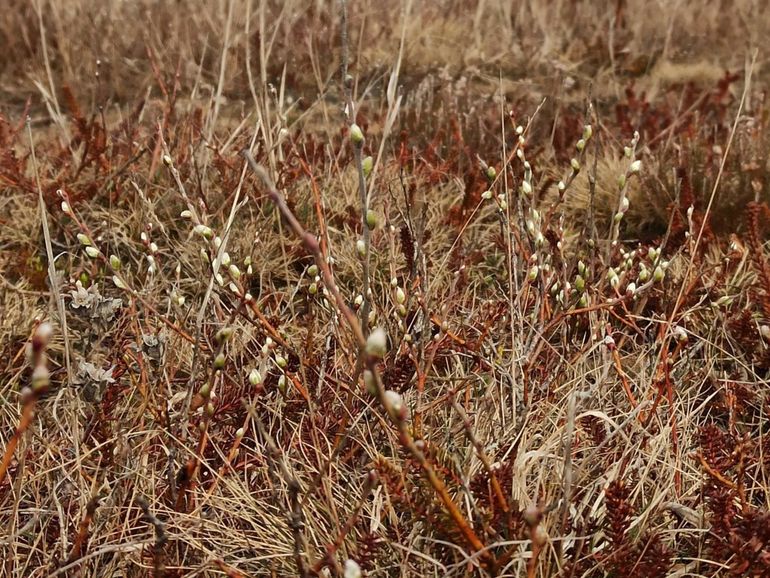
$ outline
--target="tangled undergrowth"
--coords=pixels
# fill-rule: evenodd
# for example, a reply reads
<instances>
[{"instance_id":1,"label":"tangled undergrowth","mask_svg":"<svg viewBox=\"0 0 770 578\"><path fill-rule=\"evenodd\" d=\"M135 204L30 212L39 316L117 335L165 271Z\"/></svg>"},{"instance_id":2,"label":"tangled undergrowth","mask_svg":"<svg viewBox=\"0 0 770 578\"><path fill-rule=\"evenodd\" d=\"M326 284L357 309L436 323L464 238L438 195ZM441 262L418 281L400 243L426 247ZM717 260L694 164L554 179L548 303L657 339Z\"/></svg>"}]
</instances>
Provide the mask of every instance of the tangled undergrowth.
<instances>
[{"instance_id":1,"label":"tangled undergrowth","mask_svg":"<svg viewBox=\"0 0 770 578\"><path fill-rule=\"evenodd\" d=\"M742 69L640 91L630 56L619 47L612 91L591 37L577 37L581 64L596 69L596 90L570 99L509 90L473 64L437 72L415 56L407 2L390 23L402 40L386 70L365 66L387 43L363 45L368 12L359 6L322 2L291 15L266 2L229 2L224 48L246 43L236 65L253 102L234 112L223 98L222 76L206 99L180 75L184 42L177 37L175 67L147 48L148 98L114 107L98 77L89 84L38 85L49 121L41 127L39 101L0 114L0 312L0 546L3 576L635 576L766 576L770 574L767 412L770 365L770 266L766 252L770 132L756 56ZM251 57L285 59L287 44L268 41L266 16L277 18L276 31L293 22L317 44L296 49L315 67L320 95L308 101L308 77L292 80L288 66L248 66ZM634 29L633 8L620 1L613 21L637 49L646 31ZM52 75L77 76L77 63L58 47ZM51 27L66 17L18 12ZM368 34L379 40L388 24L378 20ZM335 63L319 62L321 50L335 51ZM288 95L294 85L306 92L295 101ZM196 60L208 75L211 55Z\"/></svg>"}]
</instances>

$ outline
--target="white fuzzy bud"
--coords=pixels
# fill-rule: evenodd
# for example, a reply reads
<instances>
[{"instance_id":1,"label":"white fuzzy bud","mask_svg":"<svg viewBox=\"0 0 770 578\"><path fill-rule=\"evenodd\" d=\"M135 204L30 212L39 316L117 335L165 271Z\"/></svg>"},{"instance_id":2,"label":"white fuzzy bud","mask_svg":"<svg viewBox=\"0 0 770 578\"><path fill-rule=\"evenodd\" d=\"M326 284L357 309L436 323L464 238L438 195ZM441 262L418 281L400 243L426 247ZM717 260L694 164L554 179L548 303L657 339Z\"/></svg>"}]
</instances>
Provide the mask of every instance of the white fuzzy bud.
<instances>
[{"instance_id":1,"label":"white fuzzy bud","mask_svg":"<svg viewBox=\"0 0 770 578\"><path fill-rule=\"evenodd\" d=\"M369 355L379 358L383 358L387 351L387 335L384 329L380 327L376 327L367 338L365 351Z\"/></svg>"},{"instance_id":2,"label":"white fuzzy bud","mask_svg":"<svg viewBox=\"0 0 770 578\"><path fill-rule=\"evenodd\" d=\"M343 578L362 578L362 572L360 567L358 563L351 559L347 559L344 564Z\"/></svg>"},{"instance_id":3,"label":"white fuzzy bud","mask_svg":"<svg viewBox=\"0 0 770 578\"><path fill-rule=\"evenodd\" d=\"M400 422L404 420L408 417L408 410L404 404L402 396L393 390L388 390L384 392L384 403L388 412L395 421Z\"/></svg>"},{"instance_id":4,"label":"white fuzzy bud","mask_svg":"<svg viewBox=\"0 0 770 578\"><path fill-rule=\"evenodd\" d=\"M186 298L175 291L174 290L171 294L171 299L173 303L180 307L181 307L185 304Z\"/></svg>"}]
</instances>

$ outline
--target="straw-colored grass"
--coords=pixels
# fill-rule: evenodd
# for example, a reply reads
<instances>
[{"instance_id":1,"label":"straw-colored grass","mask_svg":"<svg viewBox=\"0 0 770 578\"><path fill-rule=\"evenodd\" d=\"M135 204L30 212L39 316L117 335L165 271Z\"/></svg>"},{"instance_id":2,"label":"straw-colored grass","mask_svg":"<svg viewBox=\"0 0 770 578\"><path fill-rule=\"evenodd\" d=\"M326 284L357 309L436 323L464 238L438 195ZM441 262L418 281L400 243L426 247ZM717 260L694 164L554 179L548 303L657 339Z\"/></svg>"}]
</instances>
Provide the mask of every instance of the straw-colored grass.
<instances>
[{"instance_id":1,"label":"straw-colored grass","mask_svg":"<svg viewBox=\"0 0 770 578\"><path fill-rule=\"evenodd\" d=\"M53 0L11 0L0 16L0 425L0 576L356 576L354 560L366 576L766 576L770 570L766 424L770 334L770 268L764 246L770 169L766 67L770 13L761 1L525 1L347 2L347 23L338 0L224 0L213 2ZM362 170L377 224L364 236L359 184ZM360 124L373 170L357 165L350 123ZM342 84L342 30L348 31L350 85ZM366 339L375 327L388 335L385 357ZM253 172L240 153L246 148L263 168ZM277 183L271 192L260 171Z\"/></svg>"}]
</instances>

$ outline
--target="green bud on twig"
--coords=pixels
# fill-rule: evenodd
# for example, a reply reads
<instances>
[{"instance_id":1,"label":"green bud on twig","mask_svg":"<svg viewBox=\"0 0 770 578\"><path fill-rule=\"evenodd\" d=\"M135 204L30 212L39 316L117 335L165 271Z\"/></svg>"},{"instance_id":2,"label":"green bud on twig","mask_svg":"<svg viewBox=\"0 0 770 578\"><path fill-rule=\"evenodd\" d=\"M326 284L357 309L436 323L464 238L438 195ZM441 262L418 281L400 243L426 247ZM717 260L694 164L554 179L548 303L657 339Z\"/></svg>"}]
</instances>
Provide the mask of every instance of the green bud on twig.
<instances>
[{"instance_id":1,"label":"green bud on twig","mask_svg":"<svg viewBox=\"0 0 770 578\"><path fill-rule=\"evenodd\" d=\"M361 129L358 125L354 123L350 126L349 133L351 141L355 144L359 146L363 144L364 140L364 135Z\"/></svg>"},{"instance_id":2,"label":"green bud on twig","mask_svg":"<svg viewBox=\"0 0 770 578\"><path fill-rule=\"evenodd\" d=\"M378 225L378 217L376 212L372 209L368 209L366 213L366 221L367 227L371 230L375 230Z\"/></svg>"},{"instance_id":3,"label":"green bud on twig","mask_svg":"<svg viewBox=\"0 0 770 578\"><path fill-rule=\"evenodd\" d=\"M362 167L364 176L368 178L372 171L373 167L373 159L370 155L362 159Z\"/></svg>"},{"instance_id":4,"label":"green bud on twig","mask_svg":"<svg viewBox=\"0 0 770 578\"><path fill-rule=\"evenodd\" d=\"M213 232L211 228L203 224L194 226L194 232L199 235L207 239L211 239L213 236Z\"/></svg>"},{"instance_id":5,"label":"green bud on twig","mask_svg":"<svg viewBox=\"0 0 770 578\"><path fill-rule=\"evenodd\" d=\"M250 371L248 378L249 382L252 386L256 386L262 383L262 377L260 372L255 368Z\"/></svg>"},{"instance_id":6,"label":"green bud on twig","mask_svg":"<svg viewBox=\"0 0 770 578\"><path fill-rule=\"evenodd\" d=\"M233 334L233 329L230 327L224 327L218 331L216 335L216 339L217 343L221 344L229 341Z\"/></svg>"}]
</instances>

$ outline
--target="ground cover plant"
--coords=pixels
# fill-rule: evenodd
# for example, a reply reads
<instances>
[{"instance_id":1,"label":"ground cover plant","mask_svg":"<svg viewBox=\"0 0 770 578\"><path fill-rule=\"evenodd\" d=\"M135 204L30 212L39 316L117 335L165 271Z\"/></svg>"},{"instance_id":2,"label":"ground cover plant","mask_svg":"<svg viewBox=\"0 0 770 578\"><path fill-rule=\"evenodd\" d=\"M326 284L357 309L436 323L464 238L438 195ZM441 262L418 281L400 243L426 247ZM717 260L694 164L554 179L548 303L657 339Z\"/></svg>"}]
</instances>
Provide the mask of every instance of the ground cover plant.
<instances>
[{"instance_id":1,"label":"ground cover plant","mask_svg":"<svg viewBox=\"0 0 770 578\"><path fill-rule=\"evenodd\" d=\"M0 576L25 576L426 576L629 577L770 575L768 376L770 369L770 264L766 244L770 218L770 114L766 104L769 12L762 1L525 1L221 0L214 2L54 0L9 0L0 20L0 358Z\"/></svg>"}]
</instances>

